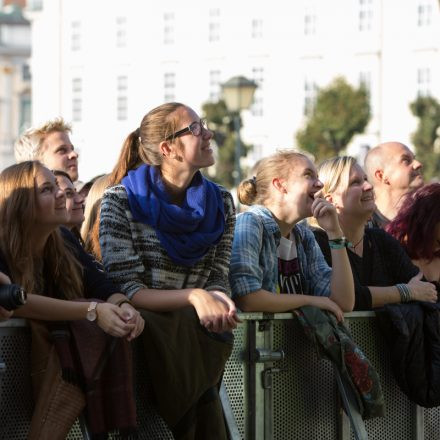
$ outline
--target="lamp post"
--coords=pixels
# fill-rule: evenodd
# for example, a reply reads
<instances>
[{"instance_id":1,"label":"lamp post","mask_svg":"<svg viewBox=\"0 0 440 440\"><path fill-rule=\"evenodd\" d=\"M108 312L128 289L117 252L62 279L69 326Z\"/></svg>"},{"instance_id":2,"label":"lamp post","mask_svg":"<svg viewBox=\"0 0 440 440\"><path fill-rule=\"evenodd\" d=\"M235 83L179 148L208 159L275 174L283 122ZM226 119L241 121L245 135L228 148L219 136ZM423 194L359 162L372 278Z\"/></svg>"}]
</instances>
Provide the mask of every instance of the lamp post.
<instances>
[{"instance_id":1,"label":"lamp post","mask_svg":"<svg viewBox=\"0 0 440 440\"><path fill-rule=\"evenodd\" d=\"M242 76L237 76L230 79L222 85L223 98L229 111L234 113L234 127L236 134L236 138L234 174L234 179L235 185L237 188L241 180L241 168L240 164L241 152L240 125L240 111L250 108L257 85L255 82L249 80Z\"/></svg>"}]
</instances>

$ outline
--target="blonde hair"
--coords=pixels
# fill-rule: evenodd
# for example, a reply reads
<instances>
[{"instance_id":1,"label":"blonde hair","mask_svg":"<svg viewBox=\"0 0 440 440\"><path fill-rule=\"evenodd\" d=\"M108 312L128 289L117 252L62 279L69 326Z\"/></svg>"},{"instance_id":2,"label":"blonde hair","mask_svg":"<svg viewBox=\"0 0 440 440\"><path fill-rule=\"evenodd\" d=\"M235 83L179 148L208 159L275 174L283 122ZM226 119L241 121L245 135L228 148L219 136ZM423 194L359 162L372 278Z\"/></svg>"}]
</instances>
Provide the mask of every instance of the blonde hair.
<instances>
[{"instance_id":1,"label":"blonde hair","mask_svg":"<svg viewBox=\"0 0 440 440\"><path fill-rule=\"evenodd\" d=\"M143 163L158 166L162 165L162 156L159 151L158 147L160 143L177 131L181 119L180 110L187 108L184 104L172 102L161 105L153 109L144 116L141 122L140 127L129 134L124 143L118 160L110 176L109 185L114 185L120 183L122 179L130 170L138 167Z\"/></svg>"},{"instance_id":2,"label":"blonde hair","mask_svg":"<svg viewBox=\"0 0 440 440\"><path fill-rule=\"evenodd\" d=\"M342 188L344 193L348 187L350 174L352 167L358 163L355 158L350 156L343 156L339 157L333 157L322 162L317 168L318 175L320 180L323 184L322 193L324 196L328 194L333 194L338 188ZM314 217L308 218L308 223L313 226L320 227Z\"/></svg>"},{"instance_id":3,"label":"blonde hair","mask_svg":"<svg viewBox=\"0 0 440 440\"><path fill-rule=\"evenodd\" d=\"M292 168L299 159L309 159L306 155L293 150L286 149L277 151L276 153L260 160L257 166L254 166L255 171L255 175L248 179L243 180L239 185L237 189L237 195L240 202L245 205L262 204L269 198L271 185L272 180L277 177L287 179Z\"/></svg>"},{"instance_id":4,"label":"blonde hair","mask_svg":"<svg viewBox=\"0 0 440 440\"><path fill-rule=\"evenodd\" d=\"M347 188L349 183L349 178L352 167L357 164L356 158L349 156L342 156L328 159L324 161L317 167L319 178L324 185L322 190L324 194L333 194L341 186L344 192Z\"/></svg>"},{"instance_id":5,"label":"blonde hair","mask_svg":"<svg viewBox=\"0 0 440 440\"><path fill-rule=\"evenodd\" d=\"M64 132L71 133L71 125L66 123L61 117L49 121L40 127L28 129L25 133L20 136L14 145L14 152L17 163L40 158L42 151L42 146L47 135L56 132Z\"/></svg>"},{"instance_id":6,"label":"blonde hair","mask_svg":"<svg viewBox=\"0 0 440 440\"><path fill-rule=\"evenodd\" d=\"M45 293L37 290L43 286L37 284L38 275L35 268L31 239L31 232L36 220L36 200L35 179L39 171L45 168L39 161L27 161L7 168L0 173L0 249L11 271L13 281L21 286L30 293ZM44 269L65 299L73 299L83 296L82 267L74 254L74 248L69 246L62 238L58 228L49 235L43 251Z\"/></svg>"},{"instance_id":7,"label":"blonde hair","mask_svg":"<svg viewBox=\"0 0 440 440\"><path fill-rule=\"evenodd\" d=\"M110 175L104 175L95 180L95 181L91 187L86 200L84 213L85 219L81 227L81 236L84 242L84 247L87 252L92 254L100 261L102 258L99 242L99 227L101 203L102 197L105 190L108 186L110 181Z\"/></svg>"}]
</instances>

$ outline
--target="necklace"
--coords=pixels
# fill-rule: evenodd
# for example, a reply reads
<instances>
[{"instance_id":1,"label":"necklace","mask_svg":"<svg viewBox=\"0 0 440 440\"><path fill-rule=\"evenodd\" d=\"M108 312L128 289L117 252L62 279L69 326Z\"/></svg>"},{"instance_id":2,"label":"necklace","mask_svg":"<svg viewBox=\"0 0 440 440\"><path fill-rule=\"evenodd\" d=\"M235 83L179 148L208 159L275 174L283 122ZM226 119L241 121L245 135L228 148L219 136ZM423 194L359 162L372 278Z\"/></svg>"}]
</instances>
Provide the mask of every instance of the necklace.
<instances>
[{"instance_id":1,"label":"necklace","mask_svg":"<svg viewBox=\"0 0 440 440\"><path fill-rule=\"evenodd\" d=\"M350 247L354 249L355 250L358 245L363 241L364 235L362 235L362 236L358 242L354 244L352 243Z\"/></svg>"}]
</instances>

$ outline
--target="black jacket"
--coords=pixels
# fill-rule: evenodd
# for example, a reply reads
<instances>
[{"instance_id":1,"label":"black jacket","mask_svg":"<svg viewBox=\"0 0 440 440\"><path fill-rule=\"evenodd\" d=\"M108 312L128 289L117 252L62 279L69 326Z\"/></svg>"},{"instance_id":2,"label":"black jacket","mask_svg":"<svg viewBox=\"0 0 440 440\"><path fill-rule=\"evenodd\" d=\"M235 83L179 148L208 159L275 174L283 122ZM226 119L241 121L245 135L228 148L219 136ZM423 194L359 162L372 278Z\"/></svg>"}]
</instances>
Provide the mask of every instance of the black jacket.
<instances>
[{"instance_id":1,"label":"black jacket","mask_svg":"<svg viewBox=\"0 0 440 440\"><path fill-rule=\"evenodd\" d=\"M392 369L399 386L409 399L424 407L434 407L440 405L440 303L415 302L406 304L390 304L376 311L381 328L388 345L391 356Z\"/></svg>"},{"instance_id":2,"label":"black jacket","mask_svg":"<svg viewBox=\"0 0 440 440\"><path fill-rule=\"evenodd\" d=\"M372 310L372 302L371 293L368 286L391 286L400 283L406 283L420 271L412 262L398 241L388 233L378 228L365 229L363 259L348 249L348 255L353 274L355 289L355 303L354 310ZM312 230L326 260L330 267L332 264L331 253L326 232L321 229L313 228Z\"/></svg>"}]
</instances>

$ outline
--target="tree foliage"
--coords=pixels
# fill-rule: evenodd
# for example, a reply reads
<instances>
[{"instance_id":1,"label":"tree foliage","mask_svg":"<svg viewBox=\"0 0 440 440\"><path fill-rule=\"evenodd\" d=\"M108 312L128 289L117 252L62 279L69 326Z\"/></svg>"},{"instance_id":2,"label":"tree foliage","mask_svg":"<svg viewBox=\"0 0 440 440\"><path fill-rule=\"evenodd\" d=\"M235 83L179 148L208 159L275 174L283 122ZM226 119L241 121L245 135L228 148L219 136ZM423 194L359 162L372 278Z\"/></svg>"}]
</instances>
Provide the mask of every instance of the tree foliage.
<instances>
[{"instance_id":1,"label":"tree foliage","mask_svg":"<svg viewBox=\"0 0 440 440\"><path fill-rule=\"evenodd\" d=\"M420 96L410 104L410 108L413 114L419 118L419 123L416 131L412 134L411 139L415 147L418 160L424 165L424 175L427 180L440 177L440 152L439 150L440 138L437 142L436 139L440 137L436 130L440 127L440 103L434 98L429 96L425 97Z\"/></svg>"},{"instance_id":2,"label":"tree foliage","mask_svg":"<svg viewBox=\"0 0 440 440\"><path fill-rule=\"evenodd\" d=\"M214 131L214 140L217 147L217 155L215 167L215 173L212 177L213 180L229 189L234 186L235 166L235 157L236 135L234 124L234 118L238 113L229 112L224 101L220 100L214 103L210 102L204 104L202 108L204 117L207 119L209 128ZM241 142L241 156L245 157L251 146ZM239 125L242 126L241 118L239 118Z\"/></svg>"},{"instance_id":3,"label":"tree foliage","mask_svg":"<svg viewBox=\"0 0 440 440\"><path fill-rule=\"evenodd\" d=\"M369 94L365 87L353 88L343 77L338 77L328 86L318 92L314 108L309 116L305 127L297 132L297 141L301 148L313 154L318 161L329 157L338 155L348 144L354 135L363 132L369 121L370 117Z\"/></svg>"}]
</instances>

